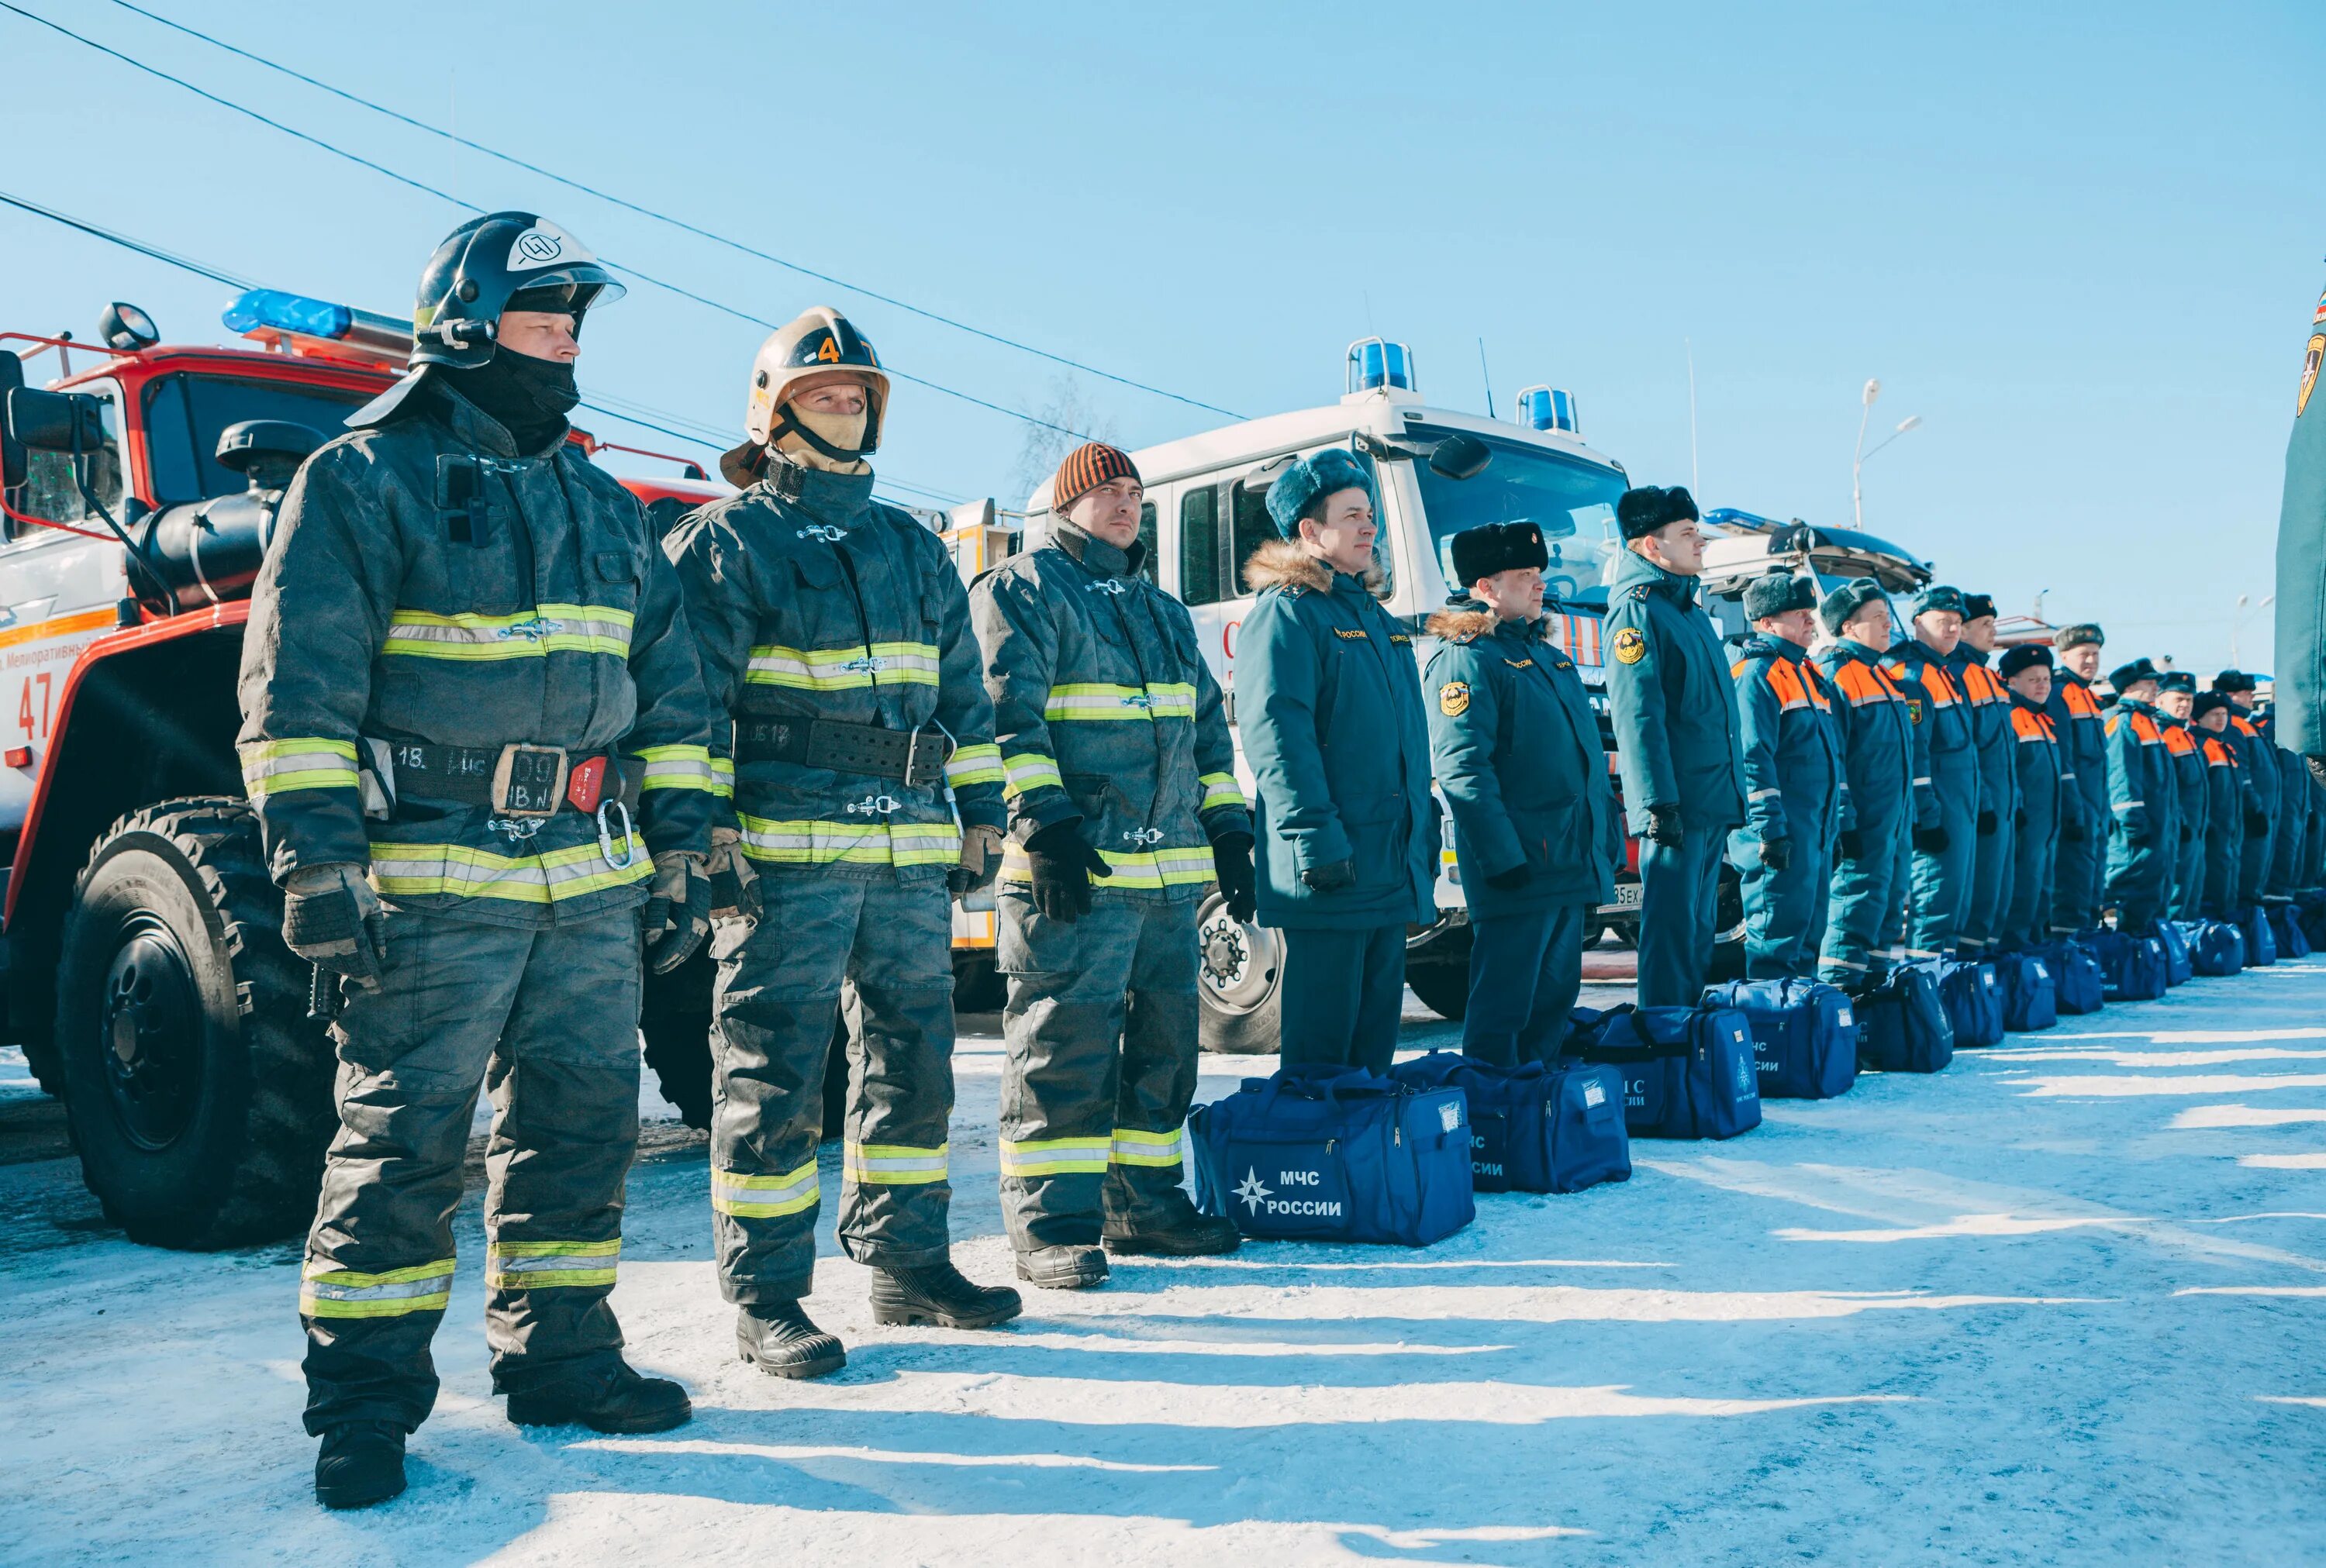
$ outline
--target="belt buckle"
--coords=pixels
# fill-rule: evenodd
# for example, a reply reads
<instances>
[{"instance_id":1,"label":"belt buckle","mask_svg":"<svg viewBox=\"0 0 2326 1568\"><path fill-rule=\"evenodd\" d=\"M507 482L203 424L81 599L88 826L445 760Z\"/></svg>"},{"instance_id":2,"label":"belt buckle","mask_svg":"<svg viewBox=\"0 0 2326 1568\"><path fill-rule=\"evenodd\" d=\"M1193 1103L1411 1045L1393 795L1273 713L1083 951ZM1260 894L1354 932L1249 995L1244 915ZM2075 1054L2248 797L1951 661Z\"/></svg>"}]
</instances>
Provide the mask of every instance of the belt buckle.
<instances>
[{"instance_id":1,"label":"belt buckle","mask_svg":"<svg viewBox=\"0 0 2326 1568\"><path fill-rule=\"evenodd\" d=\"M498 815L510 819L544 819L554 816L563 803L568 782L570 760L564 748L515 743L504 746L496 765L492 784L491 805Z\"/></svg>"},{"instance_id":2,"label":"belt buckle","mask_svg":"<svg viewBox=\"0 0 2326 1568\"><path fill-rule=\"evenodd\" d=\"M926 729L917 729L912 732L907 750L903 782L913 787L932 787L944 782L944 747L933 746L931 751L937 754L932 771L925 777L921 771L922 744L929 737Z\"/></svg>"}]
</instances>

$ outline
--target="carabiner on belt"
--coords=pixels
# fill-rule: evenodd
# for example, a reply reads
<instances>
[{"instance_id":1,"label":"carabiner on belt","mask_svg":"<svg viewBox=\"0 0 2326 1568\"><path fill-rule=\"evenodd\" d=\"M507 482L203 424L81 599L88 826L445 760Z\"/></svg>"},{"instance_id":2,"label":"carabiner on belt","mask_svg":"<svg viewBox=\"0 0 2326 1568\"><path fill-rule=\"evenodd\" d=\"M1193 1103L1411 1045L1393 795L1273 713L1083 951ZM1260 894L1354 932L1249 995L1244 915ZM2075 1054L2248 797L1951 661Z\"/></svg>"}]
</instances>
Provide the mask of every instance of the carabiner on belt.
<instances>
[{"instance_id":1,"label":"carabiner on belt","mask_svg":"<svg viewBox=\"0 0 2326 1568\"><path fill-rule=\"evenodd\" d=\"M627 869L636 862L637 850L634 840L632 820L627 807L619 799L609 797L600 802L596 813L598 841L603 861L610 868L618 870ZM609 810L620 812L622 852L621 859L615 858L613 835L608 819Z\"/></svg>"}]
</instances>

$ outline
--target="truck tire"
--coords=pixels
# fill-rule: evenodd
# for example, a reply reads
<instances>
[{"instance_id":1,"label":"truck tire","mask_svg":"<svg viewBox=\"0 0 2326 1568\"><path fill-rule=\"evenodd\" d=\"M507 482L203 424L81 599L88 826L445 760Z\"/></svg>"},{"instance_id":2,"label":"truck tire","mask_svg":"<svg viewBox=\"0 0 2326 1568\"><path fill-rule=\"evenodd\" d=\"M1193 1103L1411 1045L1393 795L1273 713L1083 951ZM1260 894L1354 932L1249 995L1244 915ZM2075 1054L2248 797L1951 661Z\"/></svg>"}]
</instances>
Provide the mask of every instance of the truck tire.
<instances>
[{"instance_id":1,"label":"truck tire","mask_svg":"<svg viewBox=\"0 0 2326 1568\"><path fill-rule=\"evenodd\" d=\"M1447 1020L1459 1022L1465 1016L1469 981L1467 964L1439 962L1408 962L1406 982L1423 1004Z\"/></svg>"},{"instance_id":2,"label":"truck tire","mask_svg":"<svg viewBox=\"0 0 2326 1568\"><path fill-rule=\"evenodd\" d=\"M641 1017L645 1063L655 1072L662 1096L679 1109L684 1126L708 1132L713 1108L713 1068L710 1039L712 1023L712 989L715 970L705 948L666 976L647 976L646 999ZM828 1141L842 1137L845 1112L848 1035L843 1008L829 1051L823 1084L822 1140Z\"/></svg>"},{"instance_id":3,"label":"truck tire","mask_svg":"<svg viewBox=\"0 0 2326 1568\"><path fill-rule=\"evenodd\" d=\"M330 1090L336 1061L323 1025L308 1019L310 970L281 943L282 899L267 874L253 809L231 796L167 801L123 816L99 839L77 882L64 923L59 966L54 1051L63 1069L68 1121L87 1183L108 1218L141 1244L203 1251L297 1235L312 1218L326 1149L337 1125Z\"/></svg>"},{"instance_id":4,"label":"truck tire","mask_svg":"<svg viewBox=\"0 0 2326 1568\"><path fill-rule=\"evenodd\" d=\"M1208 895L1198 915L1199 1043L1202 1050L1230 1054L1266 1054L1279 1052L1283 949L1279 932L1235 921L1228 914L1223 898L1215 892Z\"/></svg>"}]
</instances>

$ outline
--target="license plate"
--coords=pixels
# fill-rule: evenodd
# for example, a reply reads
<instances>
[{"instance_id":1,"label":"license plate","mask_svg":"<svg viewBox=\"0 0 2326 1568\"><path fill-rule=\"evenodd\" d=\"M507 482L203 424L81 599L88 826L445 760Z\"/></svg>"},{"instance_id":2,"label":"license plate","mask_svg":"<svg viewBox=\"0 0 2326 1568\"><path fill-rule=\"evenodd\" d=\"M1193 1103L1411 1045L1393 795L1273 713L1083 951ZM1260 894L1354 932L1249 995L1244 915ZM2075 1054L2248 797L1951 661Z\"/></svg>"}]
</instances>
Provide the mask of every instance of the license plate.
<instances>
[{"instance_id":1,"label":"license plate","mask_svg":"<svg viewBox=\"0 0 2326 1568\"><path fill-rule=\"evenodd\" d=\"M1613 900L1598 906L1601 911L1636 911L1643 906L1643 888L1640 882L1616 883Z\"/></svg>"}]
</instances>

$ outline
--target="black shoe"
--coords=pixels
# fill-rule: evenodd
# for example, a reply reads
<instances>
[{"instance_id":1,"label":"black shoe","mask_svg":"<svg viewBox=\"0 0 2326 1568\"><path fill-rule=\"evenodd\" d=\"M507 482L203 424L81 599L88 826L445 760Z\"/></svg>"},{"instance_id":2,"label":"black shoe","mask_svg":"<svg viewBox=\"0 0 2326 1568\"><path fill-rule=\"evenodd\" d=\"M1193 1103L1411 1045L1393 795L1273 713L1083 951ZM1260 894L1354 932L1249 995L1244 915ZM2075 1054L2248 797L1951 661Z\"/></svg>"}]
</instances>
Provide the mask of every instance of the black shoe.
<instances>
[{"instance_id":1,"label":"black shoe","mask_svg":"<svg viewBox=\"0 0 2326 1568\"><path fill-rule=\"evenodd\" d=\"M797 1300L752 1303L740 1309L735 1331L740 1359L770 1375L791 1379L807 1379L835 1373L846 1365L845 1350L838 1338L819 1329L807 1316Z\"/></svg>"},{"instance_id":2,"label":"black shoe","mask_svg":"<svg viewBox=\"0 0 2326 1568\"><path fill-rule=\"evenodd\" d=\"M518 1425L543 1426L580 1424L602 1433L628 1433L657 1432L679 1426L692 1419L692 1404L684 1387L672 1380L647 1378L619 1360L608 1369L575 1376L534 1389L510 1392L507 1403L508 1418Z\"/></svg>"},{"instance_id":3,"label":"black shoe","mask_svg":"<svg viewBox=\"0 0 2326 1568\"><path fill-rule=\"evenodd\" d=\"M1094 1247L1062 1245L1032 1248L1016 1254L1016 1272L1019 1278L1046 1289L1086 1289L1106 1283L1110 1271L1105 1253Z\"/></svg>"},{"instance_id":4,"label":"black shoe","mask_svg":"<svg viewBox=\"0 0 2326 1568\"><path fill-rule=\"evenodd\" d=\"M313 1484L318 1503L331 1509L352 1509L374 1506L405 1492L407 1484L404 1467L406 1436L405 1429L388 1421L354 1421L330 1428L322 1434Z\"/></svg>"},{"instance_id":5,"label":"black shoe","mask_svg":"<svg viewBox=\"0 0 2326 1568\"><path fill-rule=\"evenodd\" d=\"M896 1325L928 1325L963 1330L987 1328L1019 1316L1023 1305L1019 1293L1009 1287L982 1287L966 1279L948 1260L913 1267L875 1267L870 1294L875 1323Z\"/></svg>"},{"instance_id":6,"label":"black shoe","mask_svg":"<svg viewBox=\"0 0 2326 1568\"><path fill-rule=\"evenodd\" d=\"M1224 1255L1238 1250L1242 1238L1232 1219L1192 1213L1160 1226L1119 1231L1110 1229L1102 1239L1105 1250L1115 1255L1182 1257Z\"/></svg>"}]
</instances>

